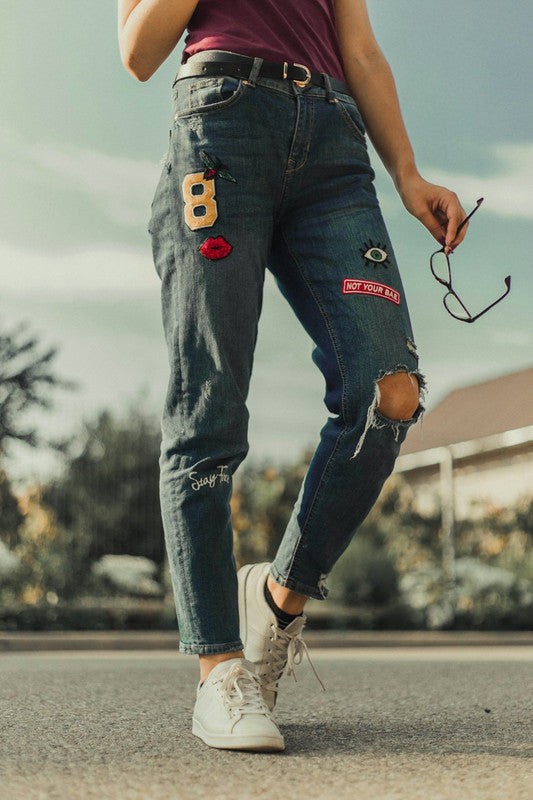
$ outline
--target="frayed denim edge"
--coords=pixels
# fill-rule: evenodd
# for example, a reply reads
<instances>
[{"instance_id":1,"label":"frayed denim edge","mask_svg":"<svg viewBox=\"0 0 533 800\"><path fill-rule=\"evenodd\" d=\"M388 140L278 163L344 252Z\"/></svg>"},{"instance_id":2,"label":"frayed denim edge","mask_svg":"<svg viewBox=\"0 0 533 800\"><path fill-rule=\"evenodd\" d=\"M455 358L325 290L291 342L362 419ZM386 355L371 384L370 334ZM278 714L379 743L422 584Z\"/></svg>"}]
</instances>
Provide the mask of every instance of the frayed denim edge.
<instances>
[{"instance_id":1,"label":"frayed denim edge","mask_svg":"<svg viewBox=\"0 0 533 800\"><path fill-rule=\"evenodd\" d=\"M301 583L290 577L283 578L272 563L270 570L270 574L277 583L292 591L302 594L314 599L323 600L327 597L329 590L325 581L327 576L324 574L320 575L317 586L312 587Z\"/></svg>"},{"instance_id":2,"label":"frayed denim edge","mask_svg":"<svg viewBox=\"0 0 533 800\"><path fill-rule=\"evenodd\" d=\"M404 365L399 365L392 370L386 371L381 371L376 379L374 396L373 400L368 409L365 427L354 452L352 459L357 457L363 446L367 433L371 428L378 429L386 427L390 427L394 434L396 441L398 441L401 429L409 427L418 421L423 415L425 409L422 404L425 398L426 384L424 376L417 370L410 370ZM387 375L399 374L404 372L417 378L419 385L419 406L413 417L407 420L400 420L390 419L381 414L378 408L380 400L380 392L378 384L379 380Z\"/></svg>"},{"instance_id":3,"label":"frayed denim edge","mask_svg":"<svg viewBox=\"0 0 533 800\"><path fill-rule=\"evenodd\" d=\"M232 643L222 644L204 645L200 644L194 645L180 642L179 643L179 652L184 654L199 655L207 655L224 653L229 652L238 652L244 649L241 641Z\"/></svg>"}]
</instances>

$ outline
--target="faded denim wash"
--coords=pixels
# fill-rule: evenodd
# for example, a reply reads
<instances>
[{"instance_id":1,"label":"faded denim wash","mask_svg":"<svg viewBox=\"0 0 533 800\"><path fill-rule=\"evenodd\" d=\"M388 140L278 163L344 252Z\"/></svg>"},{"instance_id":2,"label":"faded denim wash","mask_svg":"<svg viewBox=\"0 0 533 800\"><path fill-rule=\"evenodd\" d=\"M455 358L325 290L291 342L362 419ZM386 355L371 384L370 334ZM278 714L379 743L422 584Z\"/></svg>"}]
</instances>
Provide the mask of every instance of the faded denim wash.
<instances>
[{"instance_id":1,"label":"faded denim wash","mask_svg":"<svg viewBox=\"0 0 533 800\"><path fill-rule=\"evenodd\" d=\"M327 595L326 577L376 500L393 466L408 427L420 416L422 405L411 420L392 421L379 414L376 382L386 374L405 371L416 375L423 390L405 296L393 250L376 197L361 116L351 96L315 86L299 87L292 82L253 77L247 81L227 76L176 80L172 93L174 120L167 154L153 202L150 223L154 261L162 286L162 314L171 370L162 419L161 508L179 626L181 652L205 654L240 650L236 576L230 506L233 475L247 454L248 394L266 267L272 272L283 295L314 342L313 359L325 378L325 404L329 414L270 573L280 584L320 600Z\"/></svg>"}]
</instances>

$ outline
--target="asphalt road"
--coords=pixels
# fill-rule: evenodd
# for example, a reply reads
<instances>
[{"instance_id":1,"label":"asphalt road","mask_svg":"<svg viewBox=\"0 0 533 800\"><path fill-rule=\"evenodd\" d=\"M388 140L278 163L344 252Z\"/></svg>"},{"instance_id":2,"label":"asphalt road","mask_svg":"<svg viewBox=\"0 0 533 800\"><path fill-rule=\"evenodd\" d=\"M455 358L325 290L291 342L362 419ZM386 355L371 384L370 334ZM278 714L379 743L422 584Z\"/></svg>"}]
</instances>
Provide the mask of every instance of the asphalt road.
<instances>
[{"instance_id":1,"label":"asphalt road","mask_svg":"<svg viewBox=\"0 0 533 800\"><path fill-rule=\"evenodd\" d=\"M287 743L284 754L251 754L217 751L206 747L190 733L190 719L197 676L195 658L162 651L142 652L67 652L0 655L0 800L86 800L174 800L325 799L376 800L533 800L533 669L533 647L369 648L313 651L313 660L329 691L323 693L306 663L298 667L298 684L285 677L277 717Z\"/></svg>"}]
</instances>

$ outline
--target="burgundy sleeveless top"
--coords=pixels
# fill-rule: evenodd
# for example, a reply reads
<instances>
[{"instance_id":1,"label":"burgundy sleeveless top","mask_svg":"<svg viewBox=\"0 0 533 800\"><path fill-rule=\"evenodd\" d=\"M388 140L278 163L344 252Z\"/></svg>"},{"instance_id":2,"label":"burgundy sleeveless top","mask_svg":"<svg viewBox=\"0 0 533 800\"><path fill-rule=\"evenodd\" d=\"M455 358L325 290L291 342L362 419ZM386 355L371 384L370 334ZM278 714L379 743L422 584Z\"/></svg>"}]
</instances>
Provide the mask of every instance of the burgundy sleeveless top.
<instances>
[{"instance_id":1,"label":"burgundy sleeveless top","mask_svg":"<svg viewBox=\"0 0 533 800\"><path fill-rule=\"evenodd\" d=\"M200 0L189 23L183 62L191 55L201 51L213 49L227 50L249 56L257 56L270 61L304 64L313 70L326 73L341 80L345 80L336 28L334 0Z\"/></svg>"}]
</instances>

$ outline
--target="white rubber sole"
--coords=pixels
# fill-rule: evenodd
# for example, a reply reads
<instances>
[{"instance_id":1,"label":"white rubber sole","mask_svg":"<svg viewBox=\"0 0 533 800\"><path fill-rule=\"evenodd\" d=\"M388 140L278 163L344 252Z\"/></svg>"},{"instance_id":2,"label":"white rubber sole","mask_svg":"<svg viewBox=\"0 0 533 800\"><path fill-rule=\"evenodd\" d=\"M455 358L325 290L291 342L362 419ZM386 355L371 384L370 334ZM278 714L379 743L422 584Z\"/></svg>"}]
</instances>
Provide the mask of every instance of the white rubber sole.
<instances>
[{"instance_id":1,"label":"white rubber sole","mask_svg":"<svg viewBox=\"0 0 533 800\"><path fill-rule=\"evenodd\" d=\"M238 605L240 625L240 635L244 648L246 647L247 617L246 590L246 586L250 572L255 565L251 564L243 567L237 573L239 589L238 598Z\"/></svg>"},{"instance_id":2,"label":"white rubber sole","mask_svg":"<svg viewBox=\"0 0 533 800\"><path fill-rule=\"evenodd\" d=\"M283 736L267 735L262 734L242 736L230 734L217 734L205 730L199 721L193 718L192 733L199 738L207 745L214 748L260 752L279 752L284 751L285 747Z\"/></svg>"}]
</instances>

